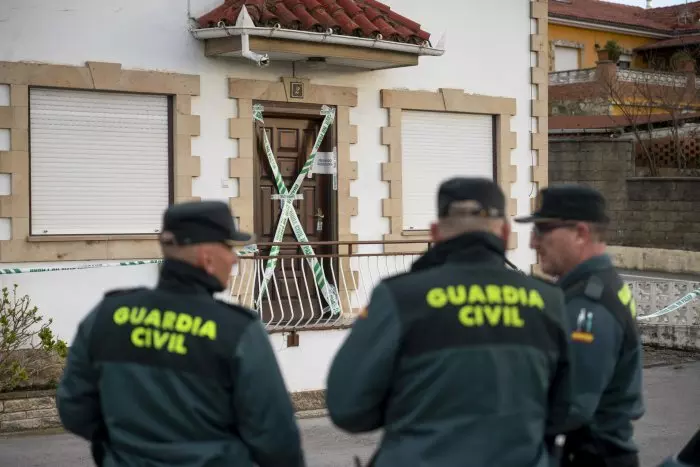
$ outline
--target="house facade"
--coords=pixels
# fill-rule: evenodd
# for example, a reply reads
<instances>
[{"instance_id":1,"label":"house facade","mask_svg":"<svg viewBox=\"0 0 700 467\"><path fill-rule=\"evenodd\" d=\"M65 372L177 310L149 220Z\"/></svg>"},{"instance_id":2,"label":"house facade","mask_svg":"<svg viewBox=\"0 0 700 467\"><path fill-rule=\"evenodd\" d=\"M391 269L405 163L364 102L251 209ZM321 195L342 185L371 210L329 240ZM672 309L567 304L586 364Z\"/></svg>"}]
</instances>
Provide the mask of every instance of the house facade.
<instances>
[{"instance_id":1,"label":"house facade","mask_svg":"<svg viewBox=\"0 0 700 467\"><path fill-rule=\"evenodd\" d=\"M431 3L363 0L318 0L265 2L253 0L130 1L78 3L72 0L7 0L0 9L6 18L0 31L0 253L2 287L18 285L46 317L52 317L58 336L71 340L79 321L108 289L155 284L160 254L157 240L163 210L170 204L195 199L220 199L230 204L240 228L257 234L257 251L243 256L224 297L257 307L267 325L290 391L323 389L327 367L354 314L365 305L373 286L382 276L404 271L427 244L437 184L455 174L493 177L505 189L510 216L527 214L537 189L547 182L547 1L500 0L483 4L455 3L449 8L435 8ZM518 267L529 271L536 259L528 247L528 227L517 226L507 254ZM486 34L501 39L483 46L480 39ZM302 172L311 153L316 155L308 173ZM258 301L264 288L269 294L267 301ZM285 211L281 206L289 201L296 209ZM272 242L283 243L279 252L270 246Z\"/></svg>"},{"instance_id":2,"label":"house facade","mask_svg":"<svg viewBox=\"0 0 700 467\"><path fill-rule=\"evenodd\" d=\"M597 0L549 0L549 39L550 53L549 72L594 68L598 60L596 51L610 41L615 41L622 50L617 65L621 68L650 68L658 70L668 70L676 68L674 54L680 51L690 53L697 63L700 41L700 29L697 24L700 17L700 2L693 1L667 7L655 7L653 0L645 8Z\"/></svg>"}]
</instances>

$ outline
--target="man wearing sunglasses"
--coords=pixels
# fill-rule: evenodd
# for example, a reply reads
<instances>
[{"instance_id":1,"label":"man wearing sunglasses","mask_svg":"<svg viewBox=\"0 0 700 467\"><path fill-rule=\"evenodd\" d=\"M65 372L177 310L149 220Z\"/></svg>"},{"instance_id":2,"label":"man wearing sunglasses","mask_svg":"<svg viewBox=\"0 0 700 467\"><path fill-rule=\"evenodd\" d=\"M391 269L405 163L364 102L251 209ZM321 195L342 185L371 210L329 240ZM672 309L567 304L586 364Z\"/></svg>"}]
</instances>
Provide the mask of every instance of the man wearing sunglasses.
<instances>
[{"instance_id":1,"label":"man wearing sunglasses","mask_svg":"<svg viewBox=\"0 0 700 467\"><path fill-rule=\"evenodd\" d=\"M510 234L504 193L491 179L459 177L445 181L438 190L437 220L430 228L435 245L413 264L410 272L381 281L374 290L367 309L361 314L333 361L327 380L327 405L331 419L339 428L356 433L384 428L384 436L371 465L375 467L514 467L545 467L550 464L543 433L559 434L570 409L569 350L563 293L555 287L506 267L506 248Z\"/></svg>"},{"instance_id":2,"label":"man wearing sunglasses","mask_svg":"<svg viewBox=\"0 0 700 467\"><path fill-rule=\"evenodd\" d=\"M540 208L530 216L515 221L534 223L530 246L537 252L542 270L545 274L556 277L565 294L574 356L574 382L575 400L572 418L584 427L567 434L562 459L562 467L602 466L635 467L639 465L637 447L633 440L633 420L639 419L644 413L642 394L642 349L636 325L636 310L631 291L618 274L606 252L605 235L609 223L604 197L594 189L575 185L560 185L543 189L539 194Z\"/></svg>"},{"instance_id":3,"label":"man wearing sunglasses","mask_svg":"<svg viewBox=\"0 0 700 467\"><path fill-rule=\"evenodd\" d=\"M237 231L228 205L217 200L176 204L166 209L160 241L165 260L155 289L139 288L108 292L97 306L81 323L69 352L65 371L57 393L57 409L66 429L91 442L93 457L98 466L178 466L231 465L246 467L302 467L304 463L299 434L292 405L267 334L256 312L214 299L213 294L224 290L238 256L232 247L252 242L252 235Z\"/></svg>"}]
</instances>

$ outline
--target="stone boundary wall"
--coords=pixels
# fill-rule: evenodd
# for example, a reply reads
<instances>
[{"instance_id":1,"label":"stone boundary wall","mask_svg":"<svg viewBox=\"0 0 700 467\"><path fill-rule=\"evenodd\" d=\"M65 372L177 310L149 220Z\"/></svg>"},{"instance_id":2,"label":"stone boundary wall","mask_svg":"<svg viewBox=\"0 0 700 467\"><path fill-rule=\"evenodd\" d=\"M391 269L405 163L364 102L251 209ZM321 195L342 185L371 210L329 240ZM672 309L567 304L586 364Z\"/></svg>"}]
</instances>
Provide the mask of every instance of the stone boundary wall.
<instances>
[{"instance_id":1,"label":"stone boundary wall","mask_svg":"<svg viewBox=\"0 0 700 467\"><path fill-rule=\"evenodd\" d=\"M42 391L27 391L4 393L0 393L0 433L11 433L56 428L62 426L57 413L55 398L56 390L44 390ZM325 390L320 390L291 393L291 397L295 411L299 414L304 412L321 410L325 409Z\"/></svg>"}]
</instances>

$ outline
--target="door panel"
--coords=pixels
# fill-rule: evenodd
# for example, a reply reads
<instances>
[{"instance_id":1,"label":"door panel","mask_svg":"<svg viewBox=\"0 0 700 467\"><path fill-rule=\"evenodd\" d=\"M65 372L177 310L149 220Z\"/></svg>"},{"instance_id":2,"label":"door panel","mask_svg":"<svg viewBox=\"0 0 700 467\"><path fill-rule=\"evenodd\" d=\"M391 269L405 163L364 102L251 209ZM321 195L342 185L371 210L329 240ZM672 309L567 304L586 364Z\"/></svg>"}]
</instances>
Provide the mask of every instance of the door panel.
<instances>
[{"instance_id":1,"label":"door panel","mask_svg":"<svg viewBox=\"0 0 700 467\"><path fill-rule=\"evenodd\" d=\"M269 298L264 299L261 314L263 321L278 324L294 324L301 319L306 320L320 317L326 304L315 284L313 272L307 261L299 258L282 260L285 255L304 255L300 247L287 246L281 248L274 276L275 280L271 278L268 284ZM305 118L271 118L265 115L265 128L285 186L290 189L310 154L322 120ZM292 202L309 242L334 240L336 227L328 222L335 219L331 176L314 174L311 178L305 177L298 193L303 199ZM274 235L281 216L282 201L270 198L278 193L262 142L262 125L256 122L256 181L255 232L260 243L274 242ZM330 151L333 146L333 126L326 133L320 151ZM282 242L298 242L288 220ZM316 254L328 254L333 252L336 248L312 246ZM328 260L318 258L324 265L327 281L333 282ZM318 232L316 215L319 211L324 214L322 230ZM268 256L271 247L260 247L261 255ZM260 292L257 283L262 277L262 270L256 280L255 297ZM309 292L311 296L311 305L309 301ZM271 301L272 308L267 304Z\"/></svg>"}]
</instances>

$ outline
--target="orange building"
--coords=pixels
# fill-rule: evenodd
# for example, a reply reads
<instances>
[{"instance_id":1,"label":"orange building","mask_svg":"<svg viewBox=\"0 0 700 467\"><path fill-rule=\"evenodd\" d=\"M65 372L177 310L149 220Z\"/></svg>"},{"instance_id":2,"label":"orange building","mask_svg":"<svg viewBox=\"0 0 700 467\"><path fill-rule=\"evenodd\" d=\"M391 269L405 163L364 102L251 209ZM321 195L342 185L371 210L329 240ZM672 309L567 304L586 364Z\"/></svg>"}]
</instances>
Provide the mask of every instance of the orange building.
<instances>
[{"instance_id":1,"label":"orange building","mask_svg":"<svg viewBox=\"0 0 700 467\"><path fill-rule=\"evenodd\" d=\"M616 41L623 50L618 62L618 68L650 68L661 70L672 68L672 55L679 50L689 51L697 59L700 54L700 1L660 8L643 8L596 0L549 0L549 37L550 55L549 72L594 68L597 60L596 50L610 40Z\"/></svg>"}]
</instances>

